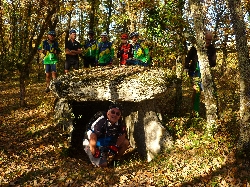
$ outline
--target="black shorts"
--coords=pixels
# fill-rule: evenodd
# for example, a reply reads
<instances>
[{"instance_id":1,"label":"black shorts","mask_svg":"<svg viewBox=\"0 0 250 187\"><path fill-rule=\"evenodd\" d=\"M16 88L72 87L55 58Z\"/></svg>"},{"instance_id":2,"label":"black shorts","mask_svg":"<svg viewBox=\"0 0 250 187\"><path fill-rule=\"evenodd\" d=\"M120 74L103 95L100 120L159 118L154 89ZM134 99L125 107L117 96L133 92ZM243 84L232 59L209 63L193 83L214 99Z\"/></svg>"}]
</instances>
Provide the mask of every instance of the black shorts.
<instances>
[{"instance_id":1,"label":"black shorts","mask_svg":"<svg viewBox=\"0 0 250 187\"><path fill-rule=\"evenodd\" d=\"M70 70L71 66L76 70L80 69L79 68L79 61L66 61L65 64L65 70Z\"/></svg>"},{"instance_id":2,"label":"black shorts","mask_svg":"<svg viewBox=\"0 0 250 187\"><path fill-rule=\"evenodd\" d=\"M96 65L96 59L93 57L84 57L84 66L85 68L89 68L91 65L91 67L95 67Z\"/></svg>"}]
</instances>

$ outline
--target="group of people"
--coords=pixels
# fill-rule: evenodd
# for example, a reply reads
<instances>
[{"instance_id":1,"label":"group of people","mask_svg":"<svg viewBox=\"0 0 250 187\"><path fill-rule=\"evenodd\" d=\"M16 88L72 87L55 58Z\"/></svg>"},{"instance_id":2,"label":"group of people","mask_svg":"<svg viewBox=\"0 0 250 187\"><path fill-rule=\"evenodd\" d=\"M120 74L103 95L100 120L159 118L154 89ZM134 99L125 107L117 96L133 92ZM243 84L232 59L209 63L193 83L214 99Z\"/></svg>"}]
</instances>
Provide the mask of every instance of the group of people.
<instances>
[{"instance_id":1,"label":"group of people","mask_svg":"<svg viewBox=\"0 0 250 187\"><path fill-rule=\"evenodd\" d=\"M121 119L122 113L121 106L116 104L111 104L107 112L101 111L96 113L87 126L86 135L83 143L85 152L87 153L92 164L99 167L105 167L109 165L113 166L117 166L121 157L125 152L129 145L125 126ZM88 39L81 45L76 39L76 30L69 30L69 39L65 44L65 51L66 57L65 66L65 73L67 74L71 67L77 71L79 68L79 59L81 56L84 60L84 66L85 68L97 66L106 66L112 64L114 56L114 48L109 40L106 32L101 33L101 41L97 42L94 37L95 35L93 31L88 31ZM130 65L136 65L149 66L149 48L144 44L143 40L139 40L139 33L133 32L129 35L125 33L121 35L121 43L116 54L121 66ZM49 86L51 75L54 80L56 77L56 65L58 61L58 55L61 51L58 43L55 39L56 35L55 31L49 31L47 39L42 42L38 47L38 51L44 54L43 63L45 68L46 78L46 93L50 92ZM112 157L111 162L109 159L110 155ZM131 39L131 44L128 40Z\"/></svg>"},{"instance_id":2,"label":"group of people","mask_svg":"<svg viewBox=\"0 0 250 187\"><path fill-rule=\"evenodd\" d=\"M86 68L98 66L103 66L112 65L114 56L114 48L112 43L109 39L107 32L102 32L100 36L102 41L98 42L95 38L95 34L92 30L88 32L88 38L82 44L76 40L77 35L75 29L69 31L69 40L65 44L65 49L66 59L64 69L67 74L72 67L75 71L79 69L79 59L81 56L84 60L84 67ZM133 32L129 35L126 33L121 34L121 43L118 48L117 53L117 57L119 60L121 66L130 65L135 65L148 66L150 62L149 48L145 45L144 41L139 39L139 32ZM45 67L46 79L46 88L45 93L50 91L49 87L51 76L54 80L56 77L56 65L58 61L58 55L61 51L59 47L58 43L55 39L56 35L55 31L49 31L47 39L45 40L39 45L38 50L39 52L44 54L43 63ZM129 39L132 39L130 44Z\"/></svg>"},{"instance_id":3,"label":"group of people","mask_svg":"<svg viewBox=\"0 0 250 187\"><path fill-rule=\"evenodd\" d=\"M83 143L85 152L87 153L92 164L99 167L104 167L111 163L111 165L116 165L129 146L129 142L126 133L126 127L121 120L122 113L121 106L116 104L111 104L107 112L99 112L94 115L87 126L86 135ZM104 66L112 64L114 53L114 49L111 42L108 40L108 36L106 32L101 33L101 40L99 43L95 40L93 31L88 32L88 38L82 46L77 40L76 42L76 31L72 29L69 33L69 39L65 45L66 60L65 65L65 73L69 73L68 72L72 66L77 71L79 68L79 57L82 55L84 59L84 67L87 68L91 66ZM120 58L120 66L131 65L136 65L149 66L149 48L139 39L139 35L137 32L133 32L129 35L125 33L121 35L121 42L117 52L117 58ZM48 39L42 42L38 50L45 55L43 61L45 67L47 87L45 92L49 92L50 74L52 72L52 79L56 78L56 64L58 60L57 56L61 51L56 40L55 41L56 34L53 30L48 33ZM185 63L185 68L192 80L194 93L193 96L193 111L198 113L199 111L200 93L202 89L199 62L196 48L192 47L188 52ZM210 67L214 67L216 64L216 50L212 42L212 32L206 32L205 39L208 59ZM111 152L113 156L111 162L109 162L108 157ZM128 43L130 38L133 43Z\"/></svg>"}]
</instances>

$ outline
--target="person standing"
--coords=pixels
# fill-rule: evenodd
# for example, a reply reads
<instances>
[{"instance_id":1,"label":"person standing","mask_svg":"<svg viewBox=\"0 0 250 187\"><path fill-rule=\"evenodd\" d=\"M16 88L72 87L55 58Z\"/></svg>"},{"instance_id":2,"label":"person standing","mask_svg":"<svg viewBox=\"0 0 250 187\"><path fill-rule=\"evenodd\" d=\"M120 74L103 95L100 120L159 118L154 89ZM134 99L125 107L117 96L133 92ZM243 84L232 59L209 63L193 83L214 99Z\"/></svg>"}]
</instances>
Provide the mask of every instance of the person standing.
<instances>
[{"instance_id":1,"label":"person standing","mask_svg":"<svg viewBox=\"0 0 250 187\"><path fill-rule=\"evenodd\" d=\"M78 70L79 68L79 54L83 53L82 52L80 43L77 41L76 40L76 31L74 30L70 30L69 35L69 39L65 44L66 61L65 64L65 73L67 74L72 66L75 69L73 70Z\"/></svg>"},{"instance_id":2,"label":"person standing","mask_svg":"<svg viewBox=\"0 0 250 187\"><path fill-rule=\"evenodd\" d=\"M150 57L149 48L146 46L144 41L139 39L139 33L137 32L132 32L130 35L130 39L132 40L133 50L133 58L132 60L128 60L127 63L129 65L134 65L149 66L150 64Z\"/></svg>"},{"instance_id":3,"label":"person standing","mask_svg":"<svg viewBox=\"0 0 250 187\"><path fill-rule=\"evenodd\" d=\"M97 43L95 39L94 38L94 32L90 30L88 33L88 38L85 42L83 46L84 48L83 56L84 60L84 67L87 68L96 66L96 57L97 47Z\"/></svg>"},{"instance_id":4,"label":"person standing","mask_svg":"<svg viewBox=\"0 0 250 187\"><path fill-rule=\"evenodd\" d=\"M200 95L202 90L202 86L201 79L200 69L197 52L196 48L193 45L188 52L185 61L185 71L188 72L189 77L191 78L193 90L192 101L193 105L193 109L192 114L194 117L198 117L199 115ZM207 49L207 54L209 62L210 67L215 67L216 65L216 50L213 44L211 43L213 35L212 34L210 31L206 31L205 36L205 46Z\"/></svg>"},{"instance_id":5,"label":"person standing","mask_svg":"<svg viewBox=\"0 0 250 187\"><path fill-rule=\"evenodd\" d=\"M122 65L122 66L127 64L127 60L130 59L132 59L133 55L132 52L132 48L133 50L132 44L128 43L128 34L125 33L121 35L121 45L118 47L117 58L120 58L120 65Z\"/></svg>"},{"instance_id":6,"label":"person standing","mask_svg":"<svg viewBox=\"0 0 250 187\"><path fill-rule=\"evenodd\" d=\"M55 79L57 75L56 72L56 65L58 62L58 54L62 51L59 49L59 45L58 43L55 39L56 35L56 32L54 31L49 31L48 33L47 40L45 40L40 44L38 48L38 52L42 53L45 55L43 60L44 68L45 66L46 80L46 87L45 91L46 93L50 92L50 88L49 88L51 77L53 78L51 79Z\"/></svg>"},{"instance_id":7,"label":"person standing","mask_svg":"<svg viewBox=\"0 0 250 187\"><path fill-rule=\"evenodd\" d=\"M114 49L111 42L109 41L108 40L108 36L106 32L102 32L104 33L101 33L101 42L98 43L96 58L97 62L97 65L100 66L112 65L114 54Z\"/></svg>"}]
</instances>

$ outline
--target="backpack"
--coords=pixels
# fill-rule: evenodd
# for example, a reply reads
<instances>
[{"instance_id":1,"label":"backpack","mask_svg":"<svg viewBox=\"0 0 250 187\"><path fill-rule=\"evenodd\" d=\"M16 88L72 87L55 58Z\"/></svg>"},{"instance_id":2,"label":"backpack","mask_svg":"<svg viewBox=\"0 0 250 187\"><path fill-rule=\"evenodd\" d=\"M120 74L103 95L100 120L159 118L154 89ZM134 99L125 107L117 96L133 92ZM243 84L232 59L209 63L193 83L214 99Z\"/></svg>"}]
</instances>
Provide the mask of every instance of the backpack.
<instances>
[{"instance_id":1,"label":"backpack","mask_svg":"<svg viewBox=\"0 0 250 187\"><path fill-rule=\"evenodd\" d=\"M92 128L91 128L93 123L99 118L103 116L107 119L107 112L103 111L98 111L89 121L86 126L85 132L85 136L90 129L92 132ZM122 122L122 119L119 119L118 123L120 127L124 126ZM105 125L107 125L106 123Z\"/></svg>"},{"instance_id":2,"label":"backpack","mask_svg":"<svg viewBox=\"0 0 250 187\"><path fill-rule=\"evenodd\" d=\"M107 118L107 115L105 111L100 111L96 113L89 121L86 126L86 133L88 130L92 130L91 127L94 122L99 118L102 116L105 116L103 117Z\"/></svg>"},{"instance_id":3,"label":"backpack","mask_svg":"<svg viewBox=\"0 0 250 187\"><path fill-rule=\"evenodd\" d=\"M207 54L209 62L210 67L215 67L216 65L216 60L213 59L213 56L216 55L216 50L214 46L213 45L209 45L209 47L207 49Z\"/></svg>"}]
</instances>

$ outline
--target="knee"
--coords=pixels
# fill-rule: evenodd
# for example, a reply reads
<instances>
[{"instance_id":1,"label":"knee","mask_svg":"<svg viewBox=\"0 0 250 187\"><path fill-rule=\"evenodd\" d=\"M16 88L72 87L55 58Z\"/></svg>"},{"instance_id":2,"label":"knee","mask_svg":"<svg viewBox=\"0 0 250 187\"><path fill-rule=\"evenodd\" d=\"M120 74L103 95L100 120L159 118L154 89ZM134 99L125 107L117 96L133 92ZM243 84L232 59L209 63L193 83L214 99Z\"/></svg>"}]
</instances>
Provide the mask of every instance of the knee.
<instances>
[{"instance_id":1,"label":"knee","mask_svg":"<svg viewBox=\"0 0 250 187\"><path fill-rule=\"evenodd\" d=\"M127 147L129 146L129 142L128 139L124 139L123 144L122 142L122 147L128 148Z\"/></svg>"},{"instance_id":2,"label":"knee","mask_svg":"<svg viewBox=\"0 0 250 187\"><path fill-rule=\"evenodd\" d=\"M46 73L46 78L50 78L50 73Z\"/></svg>"}]
</instances>

